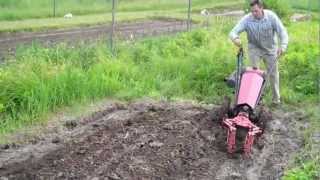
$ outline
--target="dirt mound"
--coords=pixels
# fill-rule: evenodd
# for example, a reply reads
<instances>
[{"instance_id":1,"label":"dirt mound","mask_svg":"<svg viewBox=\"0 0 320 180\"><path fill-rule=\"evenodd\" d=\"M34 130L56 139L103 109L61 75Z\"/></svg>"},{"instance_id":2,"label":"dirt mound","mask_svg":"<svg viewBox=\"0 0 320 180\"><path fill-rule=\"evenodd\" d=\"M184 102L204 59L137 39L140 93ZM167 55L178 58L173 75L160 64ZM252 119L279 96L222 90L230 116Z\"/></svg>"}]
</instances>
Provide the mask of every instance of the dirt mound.
<instances>
[{"instance_id":1,"label":"dirt mound","mask_svg":"<svg viewBox=\"0 0 320 180\"><path fill-rule=\"evenodd\" d=\"M234 179L279 179L282 175L284 169L290 156L299 149L301 143L294 131L294 114L278 112L281 116L274 115L273 121L268 121L264 135L254 147L251 159L243 159L240 153L236 153L232 158L226 152L226 131L221 129L220 122L211 117L215 107L207 105L200 105L184 102L178 103L143 101L126 104L113 103L107 106L101 111L84 118L65 123L63 132L54 137L45 139L33 144L8 149L4 148L0 151L0 178L5 179L126 179Z\"/></svg>"}]
</instances>

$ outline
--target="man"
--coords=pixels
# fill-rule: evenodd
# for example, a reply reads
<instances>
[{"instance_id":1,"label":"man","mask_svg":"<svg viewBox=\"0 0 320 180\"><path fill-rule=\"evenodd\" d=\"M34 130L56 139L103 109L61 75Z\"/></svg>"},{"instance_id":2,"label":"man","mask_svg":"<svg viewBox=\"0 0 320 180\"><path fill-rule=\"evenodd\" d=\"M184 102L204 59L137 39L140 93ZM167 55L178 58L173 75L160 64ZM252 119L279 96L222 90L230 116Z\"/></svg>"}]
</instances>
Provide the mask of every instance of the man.
<instances>
[{"instance_id":1,"label":"man","mask_svg":"<svg viewBox=\"0 0 320 180\"><path fill-rule=\"evenodd\" d=\"M270 74L270 80L272 89L273 97L273 104L280 104L279 79L279 74L277 62L281 55L286 51L288 43L288 36L286 28L283 25L281 21L275 13L270 10L263 9L263 5L261 0L252 0L250 4L251 12L242 18L229 34L230 38L236 46L241 47L241 42L239 36L240 32L246 31L247 35L248 43L248 52L250 61L253 67L258 67L261 59L262 59L266 65L268 72L272 71ZM276 39L276 33L280 41L280 46L277 46Z\"/></svg>"}]
</instances>

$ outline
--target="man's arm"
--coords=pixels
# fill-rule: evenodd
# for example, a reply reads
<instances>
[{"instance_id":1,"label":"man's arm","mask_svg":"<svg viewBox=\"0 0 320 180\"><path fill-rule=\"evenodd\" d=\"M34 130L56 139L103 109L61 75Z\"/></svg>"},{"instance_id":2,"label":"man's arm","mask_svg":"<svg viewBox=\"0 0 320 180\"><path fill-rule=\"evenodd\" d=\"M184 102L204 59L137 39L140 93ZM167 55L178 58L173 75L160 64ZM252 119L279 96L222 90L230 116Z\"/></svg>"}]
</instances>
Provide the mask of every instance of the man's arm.
<instances>
[{"instance_id":1,"label":"man's arm","mask_svg":"<svg viewBox=\"0 0 320 180\"><path fill-rule=\"evenodd\" d=\"M274 24L273 22L275 30L277 33L278 37L280 40L281 53L286 51L288 44L288 42L289 40L287 31L283 24L279 18L276 14L273 14Z\"/></svg>"},{"instance_id":2,"label":"man's arm","mask_svg":"<svg viewBox=\"0 0 320 180\"><path fill-rule=\"evenodd\" d=\"M239 37L240 33L244 31L246 28L246 26L247 16L244 16L231 31L229 34L229 38L233 41L234 44L240 47L241 46L241 42Z\"/></svg>"}]
</instances>

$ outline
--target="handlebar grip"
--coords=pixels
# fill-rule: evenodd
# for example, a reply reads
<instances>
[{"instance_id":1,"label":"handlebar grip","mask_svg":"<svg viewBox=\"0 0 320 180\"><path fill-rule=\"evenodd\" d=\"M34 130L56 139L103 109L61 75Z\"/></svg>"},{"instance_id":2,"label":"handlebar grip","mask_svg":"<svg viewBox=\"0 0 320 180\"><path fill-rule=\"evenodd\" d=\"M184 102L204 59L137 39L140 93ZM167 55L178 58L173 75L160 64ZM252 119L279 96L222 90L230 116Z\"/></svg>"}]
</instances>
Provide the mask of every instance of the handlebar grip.
<instances>
[{"instance_id":1,"label":"handlebar grip","mask_svg":"<svg viewBox=\"0 0 320 180\"><path fill-rule=\"evenodd\" d=\"M244 57L243 56L244 52L243 51L243 47L240 47L237 55L239 59L240 56Z\"/></svg>"}]
</instances>

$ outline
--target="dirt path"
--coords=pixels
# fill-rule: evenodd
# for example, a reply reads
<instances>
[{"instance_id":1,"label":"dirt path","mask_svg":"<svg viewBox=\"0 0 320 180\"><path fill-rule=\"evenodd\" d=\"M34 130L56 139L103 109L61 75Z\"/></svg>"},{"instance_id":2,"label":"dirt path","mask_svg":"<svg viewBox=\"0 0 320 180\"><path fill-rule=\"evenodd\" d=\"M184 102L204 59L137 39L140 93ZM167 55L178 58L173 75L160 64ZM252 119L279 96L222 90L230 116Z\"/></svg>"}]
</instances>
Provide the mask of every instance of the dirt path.
<instances>
[{"instance_id":1,"label":"dirt path","mask_svg":"<svg viewBox=\"0 0 320 180\"><path fill-rule=\"evenodd\" d=\"M252 159L243 159L240 152L231 157L226 153L226 131L220 127L220 123L213 119L215 106L193 104L189 102L172 103L166 102L157 102L150 100L145 100L129 103L106 103L101 110L89 116L76 120L67 120L63 125L52 128L52 132L45 137L30 144L16 147L4 146L0 152L0 178L5 179L88 179L92 180L107 179L159 179L230 180L238 179L249 180L263 179L268 180L275 180L281 177L289 159L301 146L301 139L297 136L295 131L297 127L296 122L304 116L296 112L284 112L279 110L273 113L273 119L268 122L266 132L253 149Z\"/></svg>"},{"instance_id":2,"label":"dirt path","mask_svg":"<svg viewBox=\"0 0 320 180\"><path fill-rule=\"evenodd\" d=\"M39 42L45 45L55 44L61 42L70 42L92 40L98 40L110 36L110 26L104 25L89 27L84 27L71 29L61 30L50 30L46 32L41 32L7 33L9 34L4 33L0 34L0 57L5 55L9 53L14 54L16 47L24 45L29 45L33 42ZM155 35L165 34L178 32L186 30L187 25L185 21L181 21L173 19L168 19L164 20L146 20L138 22L126 23L121 23L116 26L116 34L118 38L124 39L135 38L139 38L148 36Z\"/></svg>"},{"instance_id":3,"label":"dirt path","mask_svg":"<svg viewBox=\"0 0 320 180\"><path fill-rule=\"evenodd\" d=\"M69 42L86 41L88 40L93 41L105 38L110 36L111 25L97 25L99 26L85 27L73 28L61 30L50 30L43 32L29 32L7 33L0 33L0 59L4 57L9 54L14 55L17 47L25 45L30 45L34 42L38 42L42 44L47 45L55 44L61 42ZM172 19L166 18L168 19L156 20L141 20L136 22L126 23L120 23L116 25L116 37L125 40L135 38L139 38L144 37L175 33L187 30L187 22L182 20ZM219 16L240 17L244 15L244 12L240 10L233 10L227 9L220 12L215 12L209 9L210 13L209 17L210 16ZM194 24L193 27L200 26Z\"/></svg>"}]
</instances>

